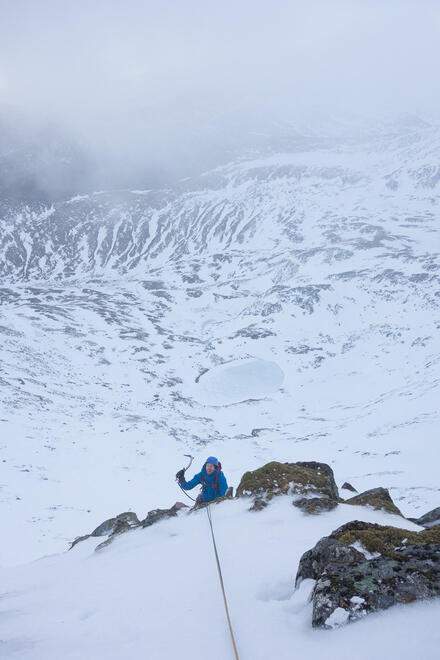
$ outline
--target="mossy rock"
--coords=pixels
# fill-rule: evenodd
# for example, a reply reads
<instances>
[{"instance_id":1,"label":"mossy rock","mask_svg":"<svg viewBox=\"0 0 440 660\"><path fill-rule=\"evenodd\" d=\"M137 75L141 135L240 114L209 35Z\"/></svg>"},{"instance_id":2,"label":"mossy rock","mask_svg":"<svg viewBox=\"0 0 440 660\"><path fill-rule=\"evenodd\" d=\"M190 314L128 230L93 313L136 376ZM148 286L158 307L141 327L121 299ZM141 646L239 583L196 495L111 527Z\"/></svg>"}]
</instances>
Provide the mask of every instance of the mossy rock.
<instances>
[{"instance_id":1,"label":"mossy rock","mask_svg":"<svg viewBox=\"0 0 440 660\"><path fill-rule=\"evenodd\" d=\"M314 497L310 498L302 497L293 501L293 505L306 513L313 515L319 514L323 512L327 512L332 510L338 506L338 502L336 500L325 497Z\"/></svg>"},{"instance_id":2,"label":"mossy rock","mask_svg":"<svg viewBox=\"0 0 440 660\"><path fill-rule=\"evenodd\" d=\"M246 472L243 476L237 489L237 497L250 496L261 500L270 501L274 496L285 494L306 496L315 495L338 501L339 496L332 469L327 464L313 462L282 463L273 461L254 471Z\"/></svg>"},{"instance_id":3,"label":"mossy rock","mask_svg":"<svg viewBox=\"0 0 440 660\"><path fill-rule=\"evenodd\" d=\"M403 517L402 513L393 501L387 488L378 487L364 492L345 500L345 504L365 506L370 506L377 510L383 510L389 513L401 516Z\"/></svg>"},{"instance_id":4,"label":"mossy rock","mask_svg":"<svg viewBox=\"0 0 440 660\"><path fill-rule=\"evenodd\" d=\"M350 621L356 621L370 612L386 609L395 605L440 596L440 526L418 532L360 521L352 521L333 531L331 535L320 539L313 548L304 553L300 560L296 582L297 586L303 579L310 578L316 581L312 594L312 626L326 629L332 628Z\"/></svg>"},{"instance_id":5,"label":"mossy rock","mask_svg":"<svg viewBox=\"0 0 440 660\"><path fill-rule=\"evenodd\" d=\"M440 527L435 527L418 532L387 526L359 521L352 521L332 532L331 537L335 539L344 545L349 546L357 541L361 543L363 547L371 553L377 552L386 555L392 555L395 549L404 545L419 546L427 545L432 543L436 544L440 544ZM406 539L405 544L402 542Z\"/></svg>"},{"instance_id":6,"label":"mossy rock","mask_svg":"<svg viewBox=\"0 0 440 660\"><path fill-rule=\"evenodd\" d=\"M428 512L422 516L416 519L412 518L407 518L410 520L421 526L429 528L433 526L440 526L440 507L438 507Z\"/></svg>"}]
</instances>

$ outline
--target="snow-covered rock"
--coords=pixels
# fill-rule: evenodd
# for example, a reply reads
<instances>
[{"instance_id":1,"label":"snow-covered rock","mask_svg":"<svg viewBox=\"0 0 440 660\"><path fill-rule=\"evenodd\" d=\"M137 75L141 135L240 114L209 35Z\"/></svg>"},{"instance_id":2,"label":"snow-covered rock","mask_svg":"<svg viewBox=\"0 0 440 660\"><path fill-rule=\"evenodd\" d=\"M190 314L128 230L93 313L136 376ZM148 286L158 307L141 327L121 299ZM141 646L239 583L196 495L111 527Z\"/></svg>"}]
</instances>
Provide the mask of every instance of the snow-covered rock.
<instances>
[{"instance_id":1,"label":"snow-covered rock","mask_svg":"<svg viewBox=\"0 0 440 660\"><path fill-rule=\"evenodd\" d=\"M427 528L435 526L440 524L440 507L436 507L436 508L428 512L416 519L411 518L409 519L417 524Z\"/></svg>"},{"instance_id":2,"label":"snow-covered rock","mask_svg":"<svg viewBox=\"0 0 440 660\"><path fill-rule=\"evenodd\" d=\"M392 606L440 596L440 529L413 531L358 521L350 522L335 530L331 535L320 540L313 549L305 552L300 561L296 581L298 585L302 579L316 579L312 594L313 606L312 622L314 627L333 628L361 618L367 613L388 608Z\"/></svg>"},{"instance_id":3,"label":"snow-covered rock","mask_svg":"<svg viewBox=\"0 0 440 660\"><path fill-rule=\"evenodd\" d=\"M393 501L387 488L378 487L358 494L346 500L345 503L355 505L370 506L376 509L381 509L393 514L402 515L399 509Z\"/></svg>"},{"instance_id":4,"label":"snow-covered rock","mask_svg":"<svg viewBox=\"0 0 440 660\"><path fill-rule=\"evenodd\" d=\"M253 498L252 510L262 510L276 495L294 495L293 504L299 508L309 513L324 510L330 510L338 504L339 496L332 469L326 464L312 461L310 462L282 463L273 461L255 470L247 472L243 475L237 488L237 496Z\"/></svg>"}]
</instances>

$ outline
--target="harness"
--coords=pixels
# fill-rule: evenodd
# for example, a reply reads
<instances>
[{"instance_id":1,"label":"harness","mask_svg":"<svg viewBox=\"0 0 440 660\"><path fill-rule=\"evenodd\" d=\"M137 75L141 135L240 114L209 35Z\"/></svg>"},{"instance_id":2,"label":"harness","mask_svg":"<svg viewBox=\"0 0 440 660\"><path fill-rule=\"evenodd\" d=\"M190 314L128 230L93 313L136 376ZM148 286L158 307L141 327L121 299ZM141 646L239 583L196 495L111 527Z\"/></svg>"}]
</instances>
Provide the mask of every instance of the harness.
<instances>
[{"instance_id":1,"label":"harness","mask_svg":"<svg viewBox=\"0 0 440 660\"><path fill-rule=\"evenodd\" d=\"M206 491L204 490L209 487L213 487L214 488L216 492L220 490L218 484L219 477L221 472L221 464L222 463L218 462L218 467L214 482L212 483L207 483L206 480L205 475L202 475L202 491Z\"/></svg>"}]
</instances>

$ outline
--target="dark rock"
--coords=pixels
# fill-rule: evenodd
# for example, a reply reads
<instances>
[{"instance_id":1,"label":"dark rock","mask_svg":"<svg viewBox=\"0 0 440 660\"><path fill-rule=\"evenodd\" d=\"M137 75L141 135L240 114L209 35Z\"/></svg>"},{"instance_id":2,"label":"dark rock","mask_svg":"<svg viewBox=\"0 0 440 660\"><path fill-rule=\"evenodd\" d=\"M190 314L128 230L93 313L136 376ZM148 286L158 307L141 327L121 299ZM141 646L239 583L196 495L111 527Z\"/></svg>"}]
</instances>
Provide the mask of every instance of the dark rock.
<instances>
[{"instance_id":1,"label":"dark rock","mask_svg":"<svg viewBox=\"0 0 440 660\"><path fill-rule=\"evenodd\" d=\"M151 510L147 515L145 519L140 522L141 527L147 527L163 519L171 517L177 516L178 511L184 508L188 508L186 505L180 502L176 502L171 508L167 509L159 509Z\"/></svg>"},{"instance_id":2,"label":"dark rock","mask_svg":"<svg viewBox=\"0 0 440 660\"><path fill-rule=\"evenodd\" d=\"M333 471L330 466L324 463L317 462L313 461L307 462L296 462L294 465L307 469L314 470L319 476L322 472L326 477L324 486L320 488L323 494L331 498L338 500L339 496L338 488L334 479L334 475Z\"/></svg>"},{"instance_id":3,"label":"dark rock","mask_svg":"<svg viewBox=\"0 0 440 660\"><path fill-rule=\"evenodd\" d=\"M273 497L281 494L300 496L305 499L311 497L334 500L336 502L340 500L332 469L326 464L314 462L281 463L273 461L256 470L244 474L237 489L237 497L249 496L254 498L253 510L259 510L263 507L262 502L268 503ZM325 508L326 504L320 503L321 509ZM309 508L314 508L312 503Z\"/></svg>"},{"instance_id":4,"label":"dark rock","mask_svg":"<svg viewBox=\"0 0 440 660\"><path fill-rule=\"evenodd\" d=\"M102 523L90 534L84 535L75 539L72 543L69 549L71 549L78 543L91 537L112 536L132 528L140 526L140 522L138 519L136 514L132 512L126 512L119 514L115 517L107 520Z\"/></svg>"},{"instance_id":5,"label":"dark rock","mask_svg":"<svg viewBox=\"0 0 440 660\"><path fill-rule=\"evenodd\" d=\"M90 536L96 537L103 536L108 536L115 533L120 529L139 525L139 521L137 515L132 512L126 512L119 514L114 518L109 519L100 524L91 534Z\"/></svg>"},{"instance_id":6,"label":"dark rock","mask_svg":"<svg viewBox=\"0 0 440 660\"><path fill-rule=\"evenodd\" d=\"M438 508L433 509L417 519L411 519L412 521L421 526L428 528L435 526L440 525L440 507L436 507Z\"/></svg>"},{"instance_id":7,"label":"dark rock","mask_svg":"<svg viewBox=\"0 0 440 660\"><path fill-rule=\"evenodd\" d=\"M215 499L208 502L197 502L189 511L195 511L202 508L206 508L209 505L216 505L222 502L233 498L233 487L229 487L226 492L224 496L218 497Z\"/></svg>"},{"instance_id":8,"label":"dark rock","mask_svg":"<svg viewBox=\"0 0 440 660\"><path fill-rule=\"evenodd\" d=\"M313 548L302 555L296 577L296 587L304 579L318 579L325 570L327 566L334 563L350 565L359 563L365 560L365 556L355 548L346 546L342 544L334 538L330 537L323 537Z\"/></svg>"},{"instance_id":9,"label":"dark rock","mask_svg":"<svg viewBox=\"0 0 440 660\"><path fill-rule=\"evenodd\" d=\"M260 498L257 497L254 501L253 505L250 507L249 511L260 511L267 507L269 505L268 504L264 499Z\"/></svg>"},{"instance_id":10,"label":"dark rock","mask_svg":"<svg viewBox=\"0 0 440 660\"><path fill-rule=\"evenodd\" d=\"M312 593L313 608L312 623L314 627L332 628L357 619L371 612L388 608L397 603L407 603L440 595L440 526L419 532L357 521L353 521L335 530L331 535L320 540L313 549L306 552L301 558L296 578L296 584L307 578L315 579L316 583ZM352 546L355 542L359 544L357 549Z\"/></svg>"},{"instance_id":11,"label":"dark rock","mask_svg":"<svg viewBox=\"0 0 440 660\"><path fill-rule=\"evenodd\" d=\"M179 511L184 508L188 508L183 502L177 502L169 509L158 509L150 511L144 520L140 521L135 513L131 512L124 512L113 518L106 520L100 525L90 534L76 538L72 543L69 549L71 549L78 543L92 537L96 537L107 536L108 538L97 546L94 550L99 550L109 545L114 539L117 536L132 529L143 527L147 527L165 518L176 516Z\"/></svg>"},{"instance_id":12,"label":"dark rock","mask_svg":"<svg viewBox=\"0 0 440 660\"><path fill-rule=\"evenodd\" d=\"M302 497L293 501L292 504L296 507L302 509L305 513L312 514L318 514L322 512L327 512L335 508L339 503L335 500L331 499L327 497L314 497L310 498Z\"/></svg>"},{"instance_id":13,"label":"dark rock","mask_svg":"<svg viewBox=\"0 0 440 660\"><path fill-rule=\"evenodd\" d=\"M358 491L349 483L348 482L344 482L343 486L342 484L342 489L349 490L349 491L357 493Z\"/></svg>"},{"instance_id":14,"label":"dark rock","mask_svg":"<svg viewBox=\"0 0 440 660\"><path fill-rule=\"evenodd\" d=\"M251 339L256 339L265 338L269 336L275 336L275 333L266 328L262 328L258 327L254 324L239 330L233 335L228 339L234 339L238 337L245 337Z\"/></svg>"},{"instance_id":15,"label":"dark rock","mask_svg":"<svg viewBox=\"0 0 440 660\"><path fill-rule=\"evenodd\" d=\"M394 503L387 489L380 487L366 491L346 500L345 499L345 504L369 506L377 510L385 510L386 512L402 516L402 514L398 508Z\"/></svg>"},{"instance_id":16,"label":"dark rock","mask_svg":"<svg viewBox=\"0 0 440 660\"><path fill-rule=\"evenodd\" d=\"M76 544L81 542L89 538L90 538L91 535L89 534L78 537L77 536L73 542L72 542L70 547L69 550L71 550Z\"/></svg>"}]
</instances>

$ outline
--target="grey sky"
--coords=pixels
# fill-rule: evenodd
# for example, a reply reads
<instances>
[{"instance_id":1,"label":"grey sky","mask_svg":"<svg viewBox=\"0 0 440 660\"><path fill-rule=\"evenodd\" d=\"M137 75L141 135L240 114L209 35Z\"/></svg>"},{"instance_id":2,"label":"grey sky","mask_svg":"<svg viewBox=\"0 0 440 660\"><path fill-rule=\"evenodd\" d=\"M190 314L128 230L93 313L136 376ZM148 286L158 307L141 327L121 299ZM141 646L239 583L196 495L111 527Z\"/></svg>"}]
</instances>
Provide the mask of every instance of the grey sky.
<instances>
[{"instance_id":1,"label":"grey sky","mask_svg":"<svg viewBox=\"0 0 440 660\"><path fill-rule=\"evenodd\" d=\"M438 64L440 60L440 2L424 0L266 0L183 0L119 0L0 0L0 104L19 108L35 119L54 120L97 153L121 153L134 164L148 151L157 162L184 157L178 150L197 149L198 138L206 140L210 122L222 122L238 131L260 122L319 118L350 112L377 116L408 112L438 116L439 106Z\"/></svg>"}]
</instances>

